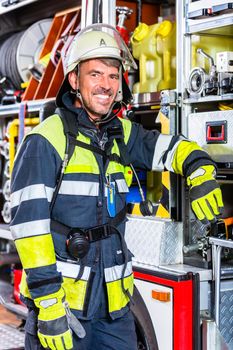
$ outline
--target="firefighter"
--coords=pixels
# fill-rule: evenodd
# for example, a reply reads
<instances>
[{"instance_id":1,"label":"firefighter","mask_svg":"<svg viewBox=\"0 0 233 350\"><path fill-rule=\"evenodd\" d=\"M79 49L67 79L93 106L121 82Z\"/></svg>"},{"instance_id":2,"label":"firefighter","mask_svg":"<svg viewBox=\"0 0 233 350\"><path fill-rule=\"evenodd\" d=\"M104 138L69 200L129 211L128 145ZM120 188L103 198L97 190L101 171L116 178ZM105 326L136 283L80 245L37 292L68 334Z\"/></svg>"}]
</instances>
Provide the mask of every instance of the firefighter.
<instances>
[{"instance_id":1,"label":"firefighter","mask_svg":"<svg viewBox=\"0 0 233 350\"><path fill-rule=\"evenodd\" d=\"M130 307L133 293L132 254L127 248L124 238L126 215L126 197L132 176L130 165L141 169L159 171L168 170L184 176L190 189L190 196L193 210L199 220L213 221L221 212L223 205L220 188L215 179L216 166L207 153L195 143L180 136L164 135L156 131L148 131L138 124L117 116L119 109L128 102L131 95L123 77L124 69L131 66L135 68L135 62L113 26L97 24L86 28L77 34L70 46L64 63L65 77L56 99L58 110L32 130L25 138L16 157L12 174L11 187L12 220L11 230L24 270L21 283L21 296L29 311L26 323L25 350L45 348L61 350L65 349L114 350L137 350L137 342L134 322Z\"/></svg>"}]
</instances>

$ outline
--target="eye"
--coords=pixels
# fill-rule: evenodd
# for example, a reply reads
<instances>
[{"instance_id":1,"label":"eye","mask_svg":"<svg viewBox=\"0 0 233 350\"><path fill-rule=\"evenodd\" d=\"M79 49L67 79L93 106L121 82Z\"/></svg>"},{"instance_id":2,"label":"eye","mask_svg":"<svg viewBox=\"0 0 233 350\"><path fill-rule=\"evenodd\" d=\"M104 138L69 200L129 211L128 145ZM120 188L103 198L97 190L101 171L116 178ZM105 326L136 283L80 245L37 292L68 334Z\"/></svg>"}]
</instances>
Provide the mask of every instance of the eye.
<instances>
[{"instance_id":1,"label":"eye","mask_svg":"<svg viewBox=\"0 0 233 350\"><path fill-rule=\"evenodd\" d=\"M119 80L119 75L117 74L113 74L109 77L114 80Z\"/></svg>"},{"instance_id":2,"label":"eye","mask_svg":"<svg viewBox=\"0 0 233 350\"><path fill-rule=\"evenodd\" d=\"M90 74L92 75L90 76L95 77L99 77L99 73L95 72L94 72Z\"/></svg>"}]
</instances>

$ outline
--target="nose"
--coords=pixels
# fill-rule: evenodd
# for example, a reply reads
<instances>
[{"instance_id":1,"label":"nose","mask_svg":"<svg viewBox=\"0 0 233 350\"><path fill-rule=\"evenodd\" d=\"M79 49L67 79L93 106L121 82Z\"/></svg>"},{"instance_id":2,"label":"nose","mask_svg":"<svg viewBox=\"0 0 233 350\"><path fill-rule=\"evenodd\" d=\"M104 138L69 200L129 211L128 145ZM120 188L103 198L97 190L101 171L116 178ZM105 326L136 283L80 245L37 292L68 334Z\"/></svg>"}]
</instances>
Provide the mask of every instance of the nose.
<instances>
[{"instance_id":1,"label":"nose","mask_svg":"<svg viewBox=\"0 0 233 350\"><path fill-rule=\"evenodd\" d=\"M107 90L111 89L111 80L108 76L104 76L104 74L101 78L101 84L100 84L102 88L105 88L103 89Z\"/></svg>"}]
</instances>

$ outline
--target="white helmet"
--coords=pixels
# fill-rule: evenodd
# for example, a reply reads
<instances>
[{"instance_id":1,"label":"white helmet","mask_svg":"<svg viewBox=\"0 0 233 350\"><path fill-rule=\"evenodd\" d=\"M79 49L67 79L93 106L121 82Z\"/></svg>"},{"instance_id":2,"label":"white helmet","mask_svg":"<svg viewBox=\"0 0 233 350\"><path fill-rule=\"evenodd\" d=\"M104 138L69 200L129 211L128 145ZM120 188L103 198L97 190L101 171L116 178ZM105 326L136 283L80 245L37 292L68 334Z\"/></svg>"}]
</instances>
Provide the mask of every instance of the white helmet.
<instances>
[{"instance_id":1,"label":"white helmet","mask_svg":"<svg viewBox=\"0 0 233 350\"><path fill-rule=\"evenodd\" d=\"M70 86L68 82L68 73L74 70L80 62L90 59L99 58L113 58L119 60L122 64L124 70L128 70L130 67L137 70L137 66L128 48L117 30L110 25L99 23L97 24L93 24L85 28L78 33L73 40L65 56L64 63L64 70L65 78L56 98L57 105L62 105L61 100L62 96L65 92L70 90ZM120 90L115 101L119 101L123 99L124 92L129 96L129 90L126 83L125 84L124 78L120 84Z\"/></svg>"}]
</instances>

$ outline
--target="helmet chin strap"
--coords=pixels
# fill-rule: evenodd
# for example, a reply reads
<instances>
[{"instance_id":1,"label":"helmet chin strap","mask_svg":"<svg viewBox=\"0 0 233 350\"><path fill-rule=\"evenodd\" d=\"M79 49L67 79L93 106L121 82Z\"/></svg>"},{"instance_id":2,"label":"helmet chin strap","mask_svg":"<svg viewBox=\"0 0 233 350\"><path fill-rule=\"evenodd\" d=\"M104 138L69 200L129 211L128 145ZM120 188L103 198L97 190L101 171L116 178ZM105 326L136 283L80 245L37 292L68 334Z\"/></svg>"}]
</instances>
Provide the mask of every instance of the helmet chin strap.
<instances>
[{"instance_id":1,"label":"helmet chin strap","mask_svg":"<svg viewBox=\"0 0 233 350\"><path fill-rule=\"evenodd\" d=\"M111 106L108 112L104 117L99 120L94 120L89 114L87 109L84 104L82 96L79 89L77 89L76 92L76 96L80 101L83 109L85 109L88 115L92 122L98 126L98 125L106 123L115 118L116 116L119 112L121 108L121 106L118 109L113 115L111 115L113 108L116 103L120 103L120 106L121 104L121 102L118 102L114 101Z\"/></svg>"}]
</instances>

